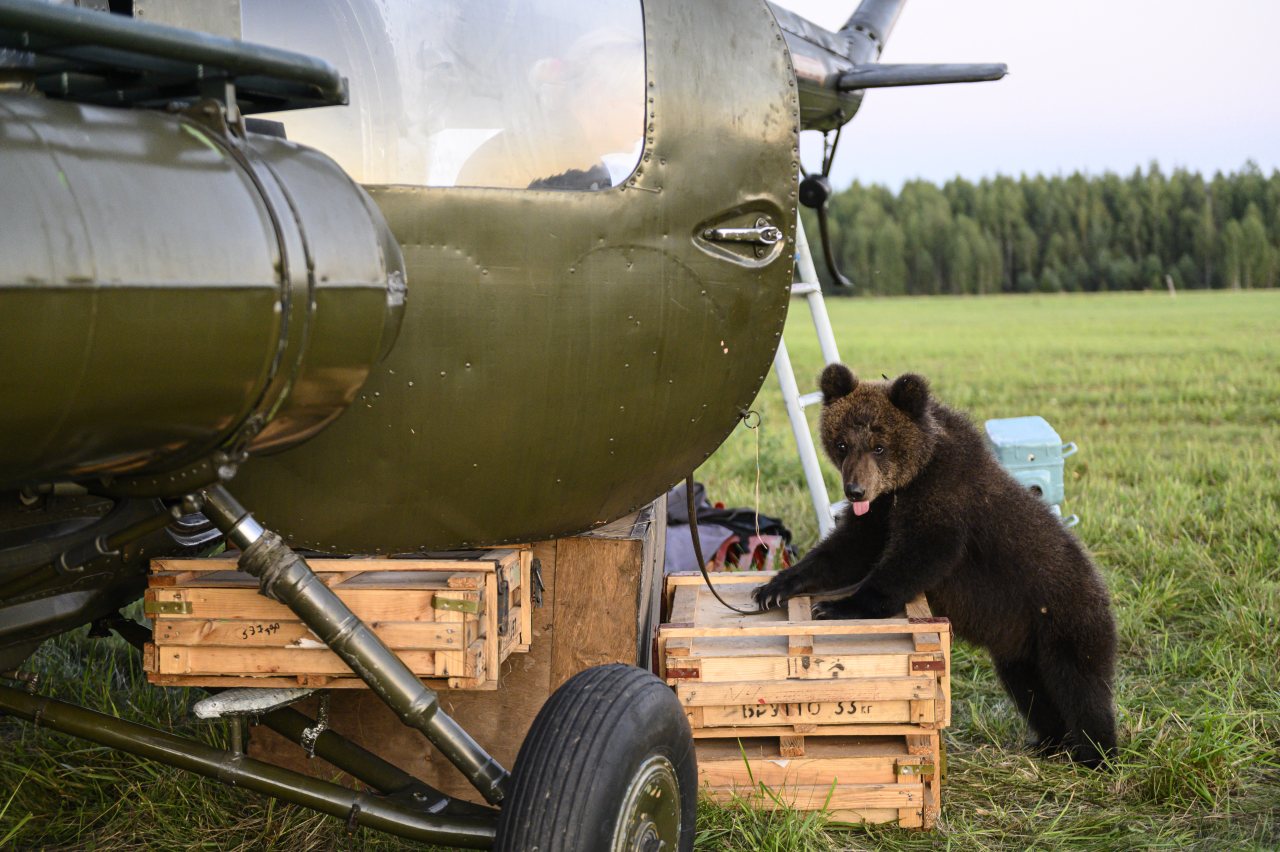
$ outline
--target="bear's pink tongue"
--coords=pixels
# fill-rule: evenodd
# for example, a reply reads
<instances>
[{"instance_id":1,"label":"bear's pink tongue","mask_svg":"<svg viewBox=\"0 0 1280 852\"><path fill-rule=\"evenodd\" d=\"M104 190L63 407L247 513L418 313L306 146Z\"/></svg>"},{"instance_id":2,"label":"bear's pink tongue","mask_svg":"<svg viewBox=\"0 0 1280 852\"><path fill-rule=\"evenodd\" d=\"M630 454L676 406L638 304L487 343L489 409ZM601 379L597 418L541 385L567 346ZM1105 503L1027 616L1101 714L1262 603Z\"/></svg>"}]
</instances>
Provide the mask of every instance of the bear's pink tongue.
<instances>
[{"instance_id":1,"label":"bear's pink tongue","mask_svg":"<svg viewBox=\"0 0 1280 852\"><path fill-rule=\"evenodd\" d=\"M856 516L861 516L869 512L870 505L870 501L861 501L859 502L852 502L851 504L853 511Z\"/></svg>"}]
</instances>

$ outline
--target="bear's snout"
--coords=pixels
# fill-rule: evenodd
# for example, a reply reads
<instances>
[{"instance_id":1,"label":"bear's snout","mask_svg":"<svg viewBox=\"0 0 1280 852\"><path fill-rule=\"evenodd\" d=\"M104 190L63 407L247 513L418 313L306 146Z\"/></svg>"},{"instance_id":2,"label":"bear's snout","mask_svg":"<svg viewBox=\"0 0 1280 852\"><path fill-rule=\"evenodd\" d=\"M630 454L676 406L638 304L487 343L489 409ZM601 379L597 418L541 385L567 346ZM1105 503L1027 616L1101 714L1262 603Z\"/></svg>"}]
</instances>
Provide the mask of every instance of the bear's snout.
<instances>
[{"instance_id":1,"label":"bear's snout","mask_svg":"<svg viewBox=\"0 0 1280 852\"><path fill-rule=\"evenodd\" d=\"M863 500L865 496L865 489L859 484L851 482L846 482L844 488L844 493L848 500L857 502Z\"/></svg>"}]
</instances>

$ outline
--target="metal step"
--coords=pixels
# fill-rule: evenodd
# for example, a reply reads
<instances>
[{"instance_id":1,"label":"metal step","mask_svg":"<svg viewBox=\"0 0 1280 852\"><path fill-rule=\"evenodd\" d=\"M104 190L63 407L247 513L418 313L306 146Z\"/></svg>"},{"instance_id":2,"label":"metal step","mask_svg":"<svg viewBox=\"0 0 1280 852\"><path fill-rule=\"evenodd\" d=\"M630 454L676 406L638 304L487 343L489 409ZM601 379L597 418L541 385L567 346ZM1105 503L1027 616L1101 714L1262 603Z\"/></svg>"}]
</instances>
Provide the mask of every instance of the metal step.
<instances>
[{"instance_id":1,"label":"metal step","mask_svg":"<svg viewBox=\"0 0 1280 852\"><path fill-rule=\"evenodd\" d=\"M212 719L261 715L290 705L320 691L312 688L282 688L276 689L248 687L229 689L196 702L192 709L196 717L202 719Z\"/></svg>"},{"instance_id":2,"label":"metal step","mask_svg":"<svg viewBox=\"0 0 1280 852\"><path fill-rule=\"evenodd\" d=\"M797 399L801 407L808 407L822 402L823 398L822 392L818 391L802 395Z\"/></svg>"}]
</instances>

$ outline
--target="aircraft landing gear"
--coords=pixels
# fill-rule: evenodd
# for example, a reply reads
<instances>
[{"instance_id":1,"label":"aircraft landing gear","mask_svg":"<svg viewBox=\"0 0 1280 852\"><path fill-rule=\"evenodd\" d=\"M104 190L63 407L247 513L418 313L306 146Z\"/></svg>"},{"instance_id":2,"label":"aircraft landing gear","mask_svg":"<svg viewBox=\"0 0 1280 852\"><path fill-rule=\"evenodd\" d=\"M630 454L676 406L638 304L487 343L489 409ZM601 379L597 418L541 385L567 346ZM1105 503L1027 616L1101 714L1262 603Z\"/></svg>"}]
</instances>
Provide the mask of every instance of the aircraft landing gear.
<instances>
[{"instance_id":1,"label":"aircraft landing gear","mask_svg":"<svg viewBox=\"0 0 1280 852\"><path fill-rule=\"evenodd\" d=\"M697 776L693 742L685 714L669 687L649 672L617 663L584 670L561 686L539 713L520 750L500 817L495 849L504 852L533 849L555 852L586 849L637 852L689 852L693 847L697 797Z\"/></svg>"}]
</instances>

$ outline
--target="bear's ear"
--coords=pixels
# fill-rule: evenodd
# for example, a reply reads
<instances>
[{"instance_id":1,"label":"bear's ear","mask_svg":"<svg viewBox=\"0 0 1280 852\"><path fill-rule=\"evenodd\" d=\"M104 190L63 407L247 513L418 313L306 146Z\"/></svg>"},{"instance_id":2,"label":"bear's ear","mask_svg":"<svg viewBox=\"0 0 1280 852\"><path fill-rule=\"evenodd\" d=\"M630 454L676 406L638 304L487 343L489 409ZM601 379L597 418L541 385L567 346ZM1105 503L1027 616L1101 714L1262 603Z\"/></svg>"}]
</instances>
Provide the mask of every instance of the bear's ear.
<instances>
[{"instance_id":1,"label":"bear's ear","mask_svg":"<svg viewBox=\"0 0 1280 852\"><path fill-rule=\"evenodd\" d=\"M929 400L929 388L927 380L917 374L907 373L900 376L894 380L889 390L889 398L892 404L904 412L914 420L919 420L924 414L927 408Z\"/></svg>"},{"instance_id":2,"label":"bear's ear","mask_svg":"<svg viewBox=\"0 0 1280 852\"><path fill-rule=\"evenodd\" d=\"M842 364L829 364L821 374L819 383L823 396L823 403L828 404L851 393L857 385L857 379L849 368Z\"/></svg>"}]
</instances>

